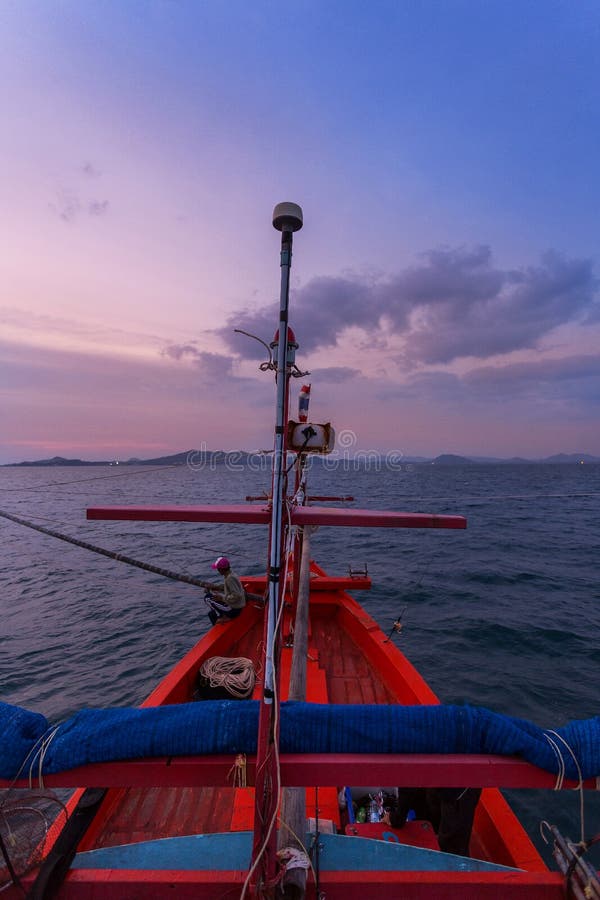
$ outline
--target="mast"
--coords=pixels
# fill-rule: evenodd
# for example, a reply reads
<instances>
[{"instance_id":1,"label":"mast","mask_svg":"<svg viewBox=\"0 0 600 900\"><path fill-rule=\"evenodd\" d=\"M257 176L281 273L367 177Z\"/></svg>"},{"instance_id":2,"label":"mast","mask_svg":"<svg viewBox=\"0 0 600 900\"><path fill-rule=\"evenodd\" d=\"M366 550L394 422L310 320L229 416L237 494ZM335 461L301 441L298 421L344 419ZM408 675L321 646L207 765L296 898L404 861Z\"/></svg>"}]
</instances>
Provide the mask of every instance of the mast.
<instances>
[{"instance_id":1,"label":"mast","mask_svg":"<svg viewBox=\"0 0 600 900\"><path fill-rule=\"evenodd\" d=\"M293 363L289 351L296 347L288 332L289 285L292 254L293 233L301 228L303 223L302 210L297 204L287 202L276 205L273 214L273 226L281 232L281 271L280 304L276 367L276 413L272 478L272 510L269 541L268 582L268 599L265 632L265 669L263 695L260 705L255 798L254 838L251 867L256 895L266 897L273 896L277 871L277 831L276 827L280 790L279 755L279 693L280 617L286 586L282 563L285 559L284 544L284 527L287 486L286 461L286 435L290 370Z\"/></svg>"},{"instance_id":2,"label":"mast","mask_svg":"<svg viewBox=\"0 0 600 900\"><path fill-rule=\"evenodd\" d=\"M310 542L311 526L297 530L302 534L300 538L296 537L294 553L299 555L300 561L294 586L296 613L294 623L292 661L288 696L288 700L306 701L307 665L309 623L310 565ZM279 850L284 851L291 847L301 851L306 851L303 843L306 832L306 808L304 787L285 787L282 792L281 813L281 825L278 842ZM284 873L280 890L283 897L298 900L304 899L306 892L307 870L302 866L297 866Z\"/></svg>"}]
</instances>

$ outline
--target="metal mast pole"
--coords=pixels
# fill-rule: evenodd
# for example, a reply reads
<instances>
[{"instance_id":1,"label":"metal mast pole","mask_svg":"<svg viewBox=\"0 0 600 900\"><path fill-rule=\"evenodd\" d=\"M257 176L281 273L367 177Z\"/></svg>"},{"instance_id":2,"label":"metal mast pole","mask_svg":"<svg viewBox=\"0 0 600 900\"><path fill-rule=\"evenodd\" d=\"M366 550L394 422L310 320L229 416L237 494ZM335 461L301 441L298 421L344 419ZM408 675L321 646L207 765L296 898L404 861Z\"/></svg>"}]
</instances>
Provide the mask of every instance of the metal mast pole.
<instances>
[{"instance_id":1,"label":"metal mast pole","mask_svg":"<svg viewBox=\"0 0 600 900\"><path fill-rule=\"evenodd\" d=\"M301 207L293 203L282 203L275 206L272 225L281 232L281 273L280 304L276 378L276 414L272 482L272 512L269 547L268 590L264 687L259 717L254 834L252 866L256 866L254 881L259 895L269 896L277 871L276 859L277 839L276 821L279 801L278 736L279 703L278 688L279 681L277 669L279 652L280 612L286 586L282 577L283 539L286 496L286 437L289 375L288 350L288 315L290 274L292 254L293 233L301 228L303 223Z\"/></svg>"}]
</instances>

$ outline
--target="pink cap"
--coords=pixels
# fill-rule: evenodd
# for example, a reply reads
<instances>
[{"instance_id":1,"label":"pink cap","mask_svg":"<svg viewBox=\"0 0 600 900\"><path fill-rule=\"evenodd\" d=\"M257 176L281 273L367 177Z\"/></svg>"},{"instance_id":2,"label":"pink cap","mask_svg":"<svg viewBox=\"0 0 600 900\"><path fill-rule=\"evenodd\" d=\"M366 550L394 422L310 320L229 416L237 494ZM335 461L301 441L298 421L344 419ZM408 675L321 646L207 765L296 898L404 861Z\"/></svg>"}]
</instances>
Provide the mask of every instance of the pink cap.
<instances>
[{"instance_id":1,"label":"pink cap","mask_svg":"<svg viewBox=\"0 0 600 900\"><path fill-rule=\"evenodd\" d=\"M212 569L222 570L230 568L230 564L228 558L221 556L212 564Z\"/></svg>"}]
</instances>

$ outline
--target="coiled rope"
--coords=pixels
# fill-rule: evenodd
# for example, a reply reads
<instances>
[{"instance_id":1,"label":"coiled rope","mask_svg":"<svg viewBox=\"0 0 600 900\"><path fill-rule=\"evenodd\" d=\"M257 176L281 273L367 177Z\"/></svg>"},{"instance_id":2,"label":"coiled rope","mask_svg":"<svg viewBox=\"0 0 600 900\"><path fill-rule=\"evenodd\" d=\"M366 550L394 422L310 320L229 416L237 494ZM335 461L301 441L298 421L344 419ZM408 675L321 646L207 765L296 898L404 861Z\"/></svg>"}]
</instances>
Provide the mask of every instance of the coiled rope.
<instances>
[{"instance_id":1,"label":"coiled rope","mask_svg":"<svg viewBox=\"0 0 600 900\"><path fill-rule=\"evenodd\" d=\"M201 580L134 559L128 556L76 539L53 530L22 519L10 513L0 510L0 516L13 522L81 548L104 556L110 559L127 564L151 573L198 587L211 590L222 591L222 586Z\"/></svg>"},{"instance_id":2,"label":"coiled rope","mask_svg":"<svg viewBox=\"0 0 600 900\"><path fill-rule=\"evenodd\" d=\"M235 658L217 657L211 657L204 662L199 671L199 675L206 679L212 688L222 687L226 689L229 694L239 699L245 699L249 697L254 689L256 677L252 660L242 657Z\"/></svg>"}]
</instances>

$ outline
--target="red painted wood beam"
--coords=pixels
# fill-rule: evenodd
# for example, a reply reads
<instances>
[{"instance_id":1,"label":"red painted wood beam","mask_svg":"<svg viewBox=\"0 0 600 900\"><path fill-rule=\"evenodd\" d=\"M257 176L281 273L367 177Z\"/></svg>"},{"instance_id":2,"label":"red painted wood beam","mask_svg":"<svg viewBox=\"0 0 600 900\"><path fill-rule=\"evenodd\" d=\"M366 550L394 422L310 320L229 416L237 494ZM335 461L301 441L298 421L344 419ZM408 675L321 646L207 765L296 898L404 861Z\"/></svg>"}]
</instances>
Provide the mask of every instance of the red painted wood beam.
<instances>
[{"instance_id":1,"label":"red painted wood beam","mask_svg":"<svg viewBox=\"0 0 600 900\"><path fill-rule=\"evenodd\" d=\"M124 506L92 507L87 509L87 519L95 520L176 521L257 524L269 524L271 516L271 508L267 506L221 505L199 506L169 506ZM345 509L325 507L296 507L291 514L292 523L298 525L323 525L346 526L466 529L466 519L461 516L369 510Z\"/></svg>"},{"instance_id":2,"label":"red painted wood beam","mask_svg":"<svg viewBox=\"0 0 600 900\"><path fill-rule=\"evenodd\" d=\"M311 592L319 592L345 590L369 590L372 585L371 577L365 576L344 576L340 577L328 576L312 576L310 580L310 588ZM266 585L266 579L264 575L262 576L240 576L242 582L244 586L248 591L257 593L265 589ZM291 576L287 581L291 581Z\"/></svg>"},{"instance_id":3,"label":"red painted wood beam","mask_svg":"<svg viewBox=\"0 0 600 900\"><path fill-rule=\"evenodd\" d=\"M267 506L257 507L242 505L170 506L142 506L138 507L126 506L93 507L87 509L87 520L173 521L206 522L225 523L256 524L269 524L271 516L271 508Z\"/></svg>"},{"instance_id":4,"label":"red painted wood beam","mask_svg":"<svg viewBox=\"0 0 600 900\"><path fill-rule=\"evenodd\" d=\"M371 897L400 897L404 900L496 900L503 898L514 900L564 900L564 880L559 872L429 872L425 871L331 872L320 870L320 885L328 900L364 900ZM60 897L67 900L128 900L132 897L141 898L175 897L179 900L212 900L216 897L239 896L247 872L229 871L130 870L108 870L76 869L71 871L60 889Z\"/></svg>"},{"instance_id":5,"label":"red painted wood beam","mask_svg":"<svg viewBox=\"0 0 600 900\"><path fill-rule=\"evenodd\" d=\"M564 879L559 872L433 872L423 871L403 872L329 872L321 870L320 875L320 888L329 900L362 900L366 897L399 898L405 900L494 900L564 900Z\"/></svg>"},{"instance_id":6,"label":"red painted wood beam","mask_svg":"<svg viewBox=\"0 0 600 900\"><path fill-rule=\"evenodd\" d=\"M410 513L364 509L335 508L331 507L296 507L291 514L292 523L298 525L315 525L381 527L385 527L462 529L466 528L466 519L462 516L419 513Z\"/></svg>"},{"instance_id":7,"label":"red painted wood beam","mask_svg":"<svg viewBox=\"0 0 600 900\"><path fill-rule=\"evenodd\" d=\"M371 783L418 787L485 787L554 789L556 776L519 759L494 755L363 754L282 754L280 758L282 785L287 786L334 786ZM44 783L49 787L83 787L230 786L230 773L234 760L234 755L219 755L137 760L92 764L56 774L44 774ZM255 757L250 755L247 760L248 785L254 785ZM584 781L585 789L597 789L596 778ZM564 780L563 789L573 789L577 782ZM28 787L28 779L24 778L14 784L20 787ZM10 787L12 782L0 779L0 787Z\"/></svg>"},{"instance_id":8,"label":"red painted wood beam","mask_svg":"<svg viewBox=\"0 0 600 900\"><path fill-rule=\"evenodd\" d=\"M372 585L371 578L363 576L347 576L339 577L329 576L321 577L317 576L310 579L310 592L336 591L341 590L347 591L358 590L369 590Z\"/></svg>"}]
</instances>

